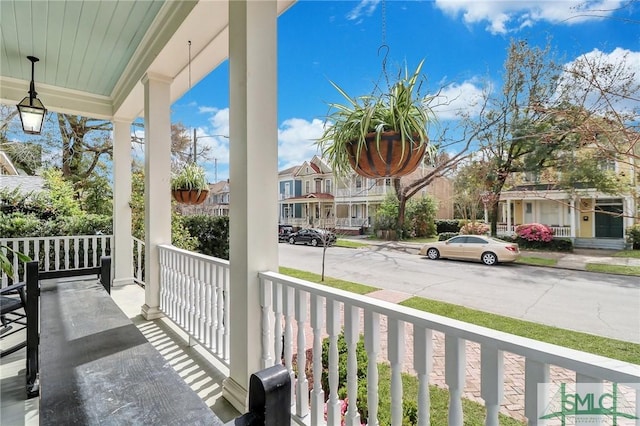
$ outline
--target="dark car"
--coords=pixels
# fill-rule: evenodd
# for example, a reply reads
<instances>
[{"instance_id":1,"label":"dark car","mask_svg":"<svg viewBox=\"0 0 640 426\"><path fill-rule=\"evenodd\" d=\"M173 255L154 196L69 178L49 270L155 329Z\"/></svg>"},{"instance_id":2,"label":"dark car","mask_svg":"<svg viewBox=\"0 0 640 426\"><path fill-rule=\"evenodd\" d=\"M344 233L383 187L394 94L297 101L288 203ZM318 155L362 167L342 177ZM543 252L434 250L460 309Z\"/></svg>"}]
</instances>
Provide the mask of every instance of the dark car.
<instances>
[{"instance_id":1,"label":"dark car","mask_svg":"<svg viewBox=\"0 0 640 426\"><path fill-rule=\"evenodd\" d=\"M290 244L305 244L314 246L323 245L333 245L336 241L336 236L333 232L323 229L309 228L300 230L289 235L288 240Z\"/></svg>"},{"instance_id":2,"label":"dark car","mask_svg":"<svg viewBox=\"0 0 640 426\"><path fill-rule=\"evenodd\" d=\"M290 234L294 232L294 230L292 226L288 225L283 225L279 224L278 227L278 236L279 242L284 242L288 241Z\"/></svg>"}]
</instances>

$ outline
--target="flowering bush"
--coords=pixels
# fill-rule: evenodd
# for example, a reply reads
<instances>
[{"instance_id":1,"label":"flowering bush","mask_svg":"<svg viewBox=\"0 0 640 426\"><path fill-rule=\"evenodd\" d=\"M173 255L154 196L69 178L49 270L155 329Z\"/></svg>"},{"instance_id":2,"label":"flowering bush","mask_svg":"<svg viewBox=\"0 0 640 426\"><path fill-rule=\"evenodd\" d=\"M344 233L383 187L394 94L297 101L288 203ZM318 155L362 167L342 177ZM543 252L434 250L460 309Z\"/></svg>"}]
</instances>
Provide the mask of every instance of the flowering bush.
<instances>
[{"instance_id":1,"label":"flowering bush","mask_svg":"<svg viewBox=\"0 0 640 426\"><path fill-rule=\"evenodd\" d=\"M552 241L553 237L553 230L549 226L537 223L532 223L530 224L525 224L517 226L515 230L517 236L527 241L533 242L534 241L544 242L548 242Z\"/></svg>"},{"instance_id":2,"label":"flowering bush","mask_svg":"<svg viewBox=\"0 0 640 426\"><path fill-rule=\"evenodd\" d=\"M490 229L488 225L484 223L478 222L470 222L461 227L459 233L465 235L463 234L470 235L483 235L488 233Z\"/></svg>"}]
</instances>

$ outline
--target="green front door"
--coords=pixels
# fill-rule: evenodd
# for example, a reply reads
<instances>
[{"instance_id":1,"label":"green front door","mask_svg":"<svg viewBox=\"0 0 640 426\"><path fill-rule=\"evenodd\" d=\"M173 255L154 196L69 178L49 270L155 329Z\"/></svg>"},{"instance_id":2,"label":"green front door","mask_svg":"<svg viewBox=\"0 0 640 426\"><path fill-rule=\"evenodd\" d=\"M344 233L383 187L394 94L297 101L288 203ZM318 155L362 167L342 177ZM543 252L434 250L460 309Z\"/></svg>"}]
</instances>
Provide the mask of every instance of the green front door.
<instances>
[{"instance_id":1,"label":"green front door","mask_svg":"<svg viewBox=\"0 0 640 426\"><path fill-rule=\"evenodd\" d=\"M623 226L622 207L615 205L599 205L596 207L595 220L595 238L623 238Z\"/></svg>"}]
</instances>

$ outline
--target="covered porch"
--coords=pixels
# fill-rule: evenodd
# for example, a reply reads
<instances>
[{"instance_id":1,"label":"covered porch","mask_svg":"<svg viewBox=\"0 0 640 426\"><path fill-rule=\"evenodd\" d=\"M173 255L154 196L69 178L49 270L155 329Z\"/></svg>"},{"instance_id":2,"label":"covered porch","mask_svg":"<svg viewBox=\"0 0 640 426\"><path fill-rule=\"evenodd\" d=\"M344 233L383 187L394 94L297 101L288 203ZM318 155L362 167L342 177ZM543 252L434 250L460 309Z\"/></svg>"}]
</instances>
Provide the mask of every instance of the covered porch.
<instances>
[{"instance_id":1,"label":"covered porch","mask_svg":"<svg viewBox=\"0 0 640 426\"><path fill-rule=\"evenodd\" d=\"M250 374L283 361L293 379L291 417L297 424L340 424L343 416L339 393L338 339L343 332L348 352L346 384L349 407L344 415L348 425L359 425L363 420L358 411L357 343L362 334L368 358L390 364L390 424L401 425L404 414L401 372L413 372L419 379L419 397L415 402L418 424L429 424L430 400L427 386L436 375L449 390L448 424L463 425L462 397L468 395L467 369L472 368L477 372L475 395L487 407L486 424L497 425L499 412L507 410L511 376L504 375L512 354L520 358L519 419L540 425L538 408L548 395L538 392L538 385L549 382L610 383L634 383L628 397L640 406L637 385L640 381L638 366L502 333L293 278L278 274L277 204L277 16L293 4L289 1L246 1L184 2L53 2L45 9L35 2L3 1L3 61L0 96L5 104L16 104L28 91L28 76L23 70L26 54L40 56L41 64L52 69L36 79L39 97L49 109L111 120L114 126L114 235L109 237L110 254L114 259L114 297L152 341L180 361L174 368L185 371L216 414L245 412ZM180 54L190 39L196 51L191 69L196 82L227 58L230 66L230 186L234 201L230 208L230 262L171 247L169 174L170 166L170 107L188 88L187 58ZM106 16L137 15L138 19L121 20L144 30L131 51L105 62L124 64L111 70L111 85L102 88L88 82L98 57L70 61L62 68L58 58L73 57L72 45L54 35L62 31L60 15L75 9L78 21L65 27L86 28L87 51L108 54L98 46L106 40L81 24L80 9L94 11L97 23ZM142 115L145 123L145 204L144 279L136 274L143 268L132 261L131 214L129 203L131 192L131 123ZM369 425L376 424L380 383L377 362L368 363L366 383ZM328 390L310 384L320 382L322 339L329 340ZM36 40L24 40L21 33L46 21L51 32ZM24 423L32 418L35 403L25 402ZM556 367L568 371L567 376L555 377ZM87 78L66 78L72 72ZM14 29L7 21L19 23ZM144 281L144 290L135 283Z\"/></svg>"}]
</instances>

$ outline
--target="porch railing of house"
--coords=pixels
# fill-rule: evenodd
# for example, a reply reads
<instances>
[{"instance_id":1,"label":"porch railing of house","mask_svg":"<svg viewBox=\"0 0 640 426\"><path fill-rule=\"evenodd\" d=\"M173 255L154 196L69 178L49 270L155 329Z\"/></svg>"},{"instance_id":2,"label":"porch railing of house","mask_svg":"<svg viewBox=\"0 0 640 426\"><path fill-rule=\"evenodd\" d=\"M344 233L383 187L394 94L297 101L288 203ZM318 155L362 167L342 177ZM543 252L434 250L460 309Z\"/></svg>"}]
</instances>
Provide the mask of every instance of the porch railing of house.
<instances>
[{"instance_id":1,"label":"porch railing of house","mask_svg":"<svg viewBox=\"0 0 640 426\"><path fill-rule=\"evenodd\" d=\"M224 260L180 249L170 245L160 245L159 249L160 267L160 308L164 314L187 333L191 339L201 345L225 365L229 366L229 262Z\"/></svg>"},{"instance_id":2,"label":"porch railing of house","mask_svg":"<svg viewBox=\"0 0 640 426\"><path fill-rule=\"evenodd\" d=\"M319 386L314 386L310 394L306 360L306 348L312 348L312 383L320 383L323 367L321 363L322 341L326 335L329 340L329 393L327 403L327 420L329 425L338 425L341 421L340 403L338 399L338 337L343 331L348 350L347 363L347 397L349 402L346 414L346 425L360 424L356 407L358 388L356 346L362 333L369 360L378 360L384 355L391 368L391 423L401 425L403 392L401 374L405 360L406 343L413 341L413 359L407 361L419 380L418 415L420 425L429 424L428 416L430 404L428 386L434 355L433 335L437 332L444 333L445 360L444 375L450 396L448 417L450 425L463 425L462 398L466 373L465 350L466 342L477 342L481 351L481 379L481 394L487 409L486 425L497 425L505 382L503 362L505 352L524 357L524 414L531 425L538 424L538 405L547 395L538 392L538 384L550 382L550 365L572 370L578 383L610 382L635 384L636 395L640 394L640 366L635 365L513 335L312 283L273 272L259 273L261 285L262 327L262 365L267 367L281 362L281 353L292 378L292 411L297 419L311 425L325 424L325 396ZM367 397L369 418L378 418L378 368L376 362L369 362L367 374ZM295 349L297 359L296 374L291 366ZM387 347L386 354L380 352L382 342Z\"/></svg>"},{"instance_id":3,"label":"porch railing of house","mask_svg":"<svg viewBox=\"0 0 640 426\"><path fill-rule=\"evenodd\" d=\"M78 236L35 237L15 238L0 238L0 244L28 255L33 260L39 261L39 267L41 271L52 271L99 266L100 257L110 255L113 239L111 235L84 235ZM26 280L26 269L19 259L3 248L12 262L14 275L11 279L15 282ZM0 287L7 287L10 277L2 273L0 277Z\"/></svg>"},{"instance_id":4,"label":"porch railing of house","mask_svg":"<svg viewBox=\"0 0 640 426\"><path fill-rule=\"evenodd\" d=\"M561 226L553 225L549 226L553 231L553 237L565 237L567 238L571 236L571 230L570 226ZM507 229L507 224L497 224L497 235L515 235L515 229L517 225L511 225L509 232Z\"/></svg>"}]
</instances>

